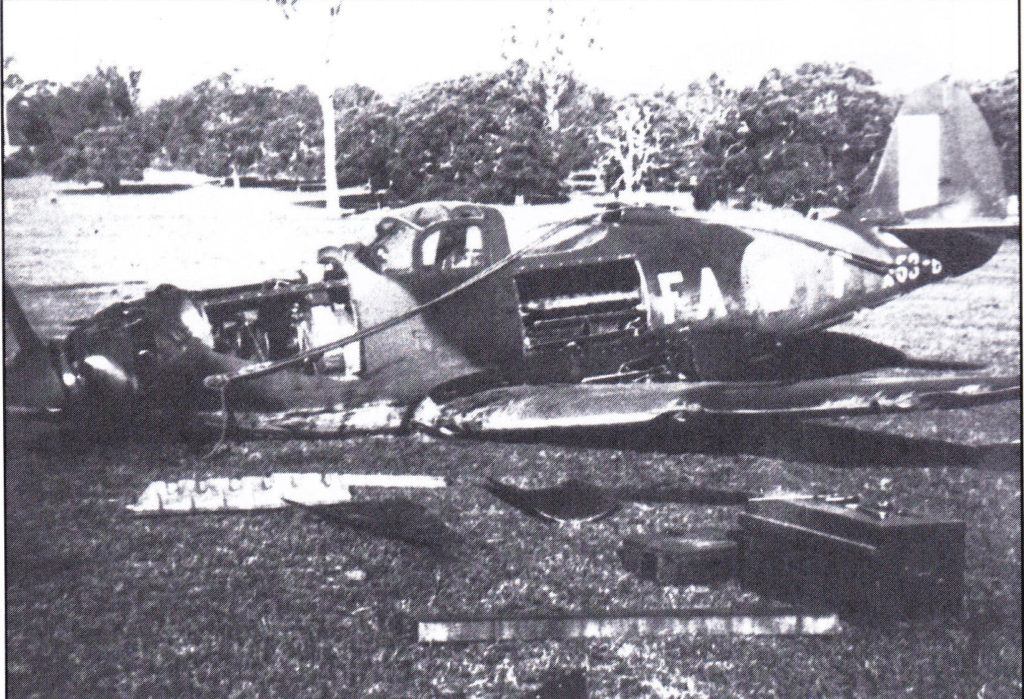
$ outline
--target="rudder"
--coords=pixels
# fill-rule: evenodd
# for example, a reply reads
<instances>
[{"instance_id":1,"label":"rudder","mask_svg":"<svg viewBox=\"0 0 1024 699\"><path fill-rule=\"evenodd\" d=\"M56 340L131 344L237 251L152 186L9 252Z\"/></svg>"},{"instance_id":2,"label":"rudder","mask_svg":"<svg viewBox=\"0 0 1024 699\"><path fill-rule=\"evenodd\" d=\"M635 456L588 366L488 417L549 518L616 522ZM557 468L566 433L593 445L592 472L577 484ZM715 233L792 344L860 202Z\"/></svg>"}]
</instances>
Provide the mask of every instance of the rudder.
<instances>
[{"instance_id":1,"label":"rudder","mask_svg":"<svg viewBox=\"0 0 1024 699\"><path fill-rule=\"evenodd\" d=\"M862 221L878 224L896 224L927 221L933 223L962 224L980 219L1003 219L1006 215L1006 195L1000 157L985 119L965 88L952 82L948 77L920 89L907 96L896 118L872 184L856 213Z\"/></svg>"}]
</instances>

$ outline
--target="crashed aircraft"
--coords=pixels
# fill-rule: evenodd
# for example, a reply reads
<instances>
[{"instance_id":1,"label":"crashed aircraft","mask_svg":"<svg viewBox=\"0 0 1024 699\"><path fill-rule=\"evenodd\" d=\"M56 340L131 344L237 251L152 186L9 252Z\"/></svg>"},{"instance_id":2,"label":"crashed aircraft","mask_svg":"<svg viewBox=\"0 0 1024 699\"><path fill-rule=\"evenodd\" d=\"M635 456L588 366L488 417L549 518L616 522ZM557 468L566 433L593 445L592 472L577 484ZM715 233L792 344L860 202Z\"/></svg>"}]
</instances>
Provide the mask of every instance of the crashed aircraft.
<instances>
[{"instance_id":1,"label":"crashed aircraft","mask_svg":"<svg viewBox=\"0 0 1024 699\"><path fill-rule=\"evenodd\" d=\"M828 331L855 313L984 264L1019 222L1007 222L999 158L984 120L965 91L944 80L906 98L869 193L857 209L823 221L770 212L701 212L629 206L601 210L540 230L527 246L512 252L501 212L491 207L466 203L425 203L382 214L373 243L321 249L322 279L271 280L242 287L189 291L163 284L138 300L116 304L80 322L64 340L46 345L34 332L8 291L5 324L21 349L6 369L7 413L50 422L169 413L248 434L311 436L421 428L448 434L487 434L526 430L643 423L665 416L686 420L720 416L822 417L964 407L1020 398L1020 377L995 377L951 363L917 361L892 348Z\"/></svg>"}]
</instances>

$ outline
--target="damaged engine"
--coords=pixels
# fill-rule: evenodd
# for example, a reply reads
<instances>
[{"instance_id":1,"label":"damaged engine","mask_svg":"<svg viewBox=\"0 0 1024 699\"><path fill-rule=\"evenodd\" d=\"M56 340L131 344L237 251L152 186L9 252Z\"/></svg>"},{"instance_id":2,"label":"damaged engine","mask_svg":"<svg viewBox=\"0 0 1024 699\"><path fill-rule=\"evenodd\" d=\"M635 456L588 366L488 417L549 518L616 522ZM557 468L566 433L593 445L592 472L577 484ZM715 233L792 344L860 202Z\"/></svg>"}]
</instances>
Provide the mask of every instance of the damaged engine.
<instances>
[{"instance_id":1,"label":"damaged engine","mask_svg":"<svg viewBox=\"0 0 1024 699\"><path fill-rule=\"evenodd\" d=\"M210 372L220 370L213 359L217 354L249 361L270 361L291 357L311 347L356 331L349 304L347 281L341 278L308 284L305 280L273 280L245 286L189 292L169 284L161 285L140 299L115 304L74 327L63 347L53 352L53 362L59 371L68 397L77 402L104 396L103 402L122 411L134 410L139 402L198 401L203 396L167 395L172 386L182 386L181 382L164 381L171 372L193 373L197 382ZM306 374L355 372L358 368L358 356L338 350L301 367Z\"/></svg>"},{"instance_id":2,"label":"damaged engine","mask_svg":"<svg viewBox=\"0 0 1024 699\"><path fill-rule=\"evenodd\" d=\"M335 280L309 284L299 281L272 280L264 283L233 289L226 293L204 292L197 300L201 305L211 329L212 347L217 352L253 361L269 361L288 358L312 347L325 335L325 325L333 326L328 330L341 331L338 318L340 313L351 319L347 281ZM323 370L327 367L311 364L307 369L311 371ZM331 368L339 369L335 362ZM338 337L338 332L329 332Z\"/></svg>"}]
</instances>

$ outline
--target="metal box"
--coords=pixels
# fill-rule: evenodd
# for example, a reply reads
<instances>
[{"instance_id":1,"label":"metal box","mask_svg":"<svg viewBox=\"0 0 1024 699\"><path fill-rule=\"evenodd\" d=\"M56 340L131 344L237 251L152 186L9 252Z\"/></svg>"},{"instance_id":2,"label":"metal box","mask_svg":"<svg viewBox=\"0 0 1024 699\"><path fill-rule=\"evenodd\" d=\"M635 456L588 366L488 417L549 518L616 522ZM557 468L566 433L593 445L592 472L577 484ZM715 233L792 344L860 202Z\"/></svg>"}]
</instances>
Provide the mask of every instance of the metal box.
<instances>
[{"instance_id":1,"label":"metal box","mask_svg":"<svg viewBox=\"0 0 1024 699\"><path fill-rule=\"evenodd\" d=\"M723 583L738 573L737 543L728 539L667 536L625 537L620 550L620 556L626 569L642 578L662 584L683 586L697 584L711 585Z\"/></svg>"},{"instance_id":2,"label":"metal box","mask_svg":"<svg viewBox=\"0 0 1024 699\"><path fill-rule=\"evenodd\" d=\"M750 503L740 517L741 581L747 587L781 600L829 604L844 616L881 620L917 618L934 614L955 614L963 608L965 528L963 521L917 517L858 506L781 500Z\"/></svg>"}]
</instances>

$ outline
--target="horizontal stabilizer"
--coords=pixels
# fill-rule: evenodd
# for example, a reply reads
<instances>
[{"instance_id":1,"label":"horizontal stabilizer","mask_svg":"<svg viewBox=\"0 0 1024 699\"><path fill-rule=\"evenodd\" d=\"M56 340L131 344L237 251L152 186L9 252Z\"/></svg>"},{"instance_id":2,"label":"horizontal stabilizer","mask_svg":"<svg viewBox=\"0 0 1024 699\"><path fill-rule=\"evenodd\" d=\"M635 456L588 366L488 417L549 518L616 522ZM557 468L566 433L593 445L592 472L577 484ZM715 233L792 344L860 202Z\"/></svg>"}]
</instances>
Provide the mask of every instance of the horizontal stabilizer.
<instances>
[{"instance_id":1,"label":"horizontal stabilizer","mask_svg":"<svg viewBox=\"0 0 1024 699\"><path fill-rule=\"evenodd\" d=\"M607 426L643 423L668 414L678 417L729 415L805 417L822 417L961 408L1016 399L1020 396L1020 377L995 377L977 374L946 376L885 376L873 372L790 383L766 382L681 382L657 384L519 386L494 389L438 405L427 401L417 409L412 421L424 427L450 433L478 434L550 429Z\"/></svg>"},{"instance_id":2,"label":"horizontal stabilizer","mask_svg":"<svg viewBox=\"0 0 1024 699\"><path fill-rule=\"evenodd\" d=\"M327 505L351 501L351 487L430 488L441 488L447 485L442 477L419 475L308 473L277 473L266 477L250 476L239 478L184 479L172 482L158 481L149 484L135 505L129 505L128 509L138 515L183 514L206 512L224 512L280 509L294 502L308 506Z\"/></svg>"}]
</instances>

